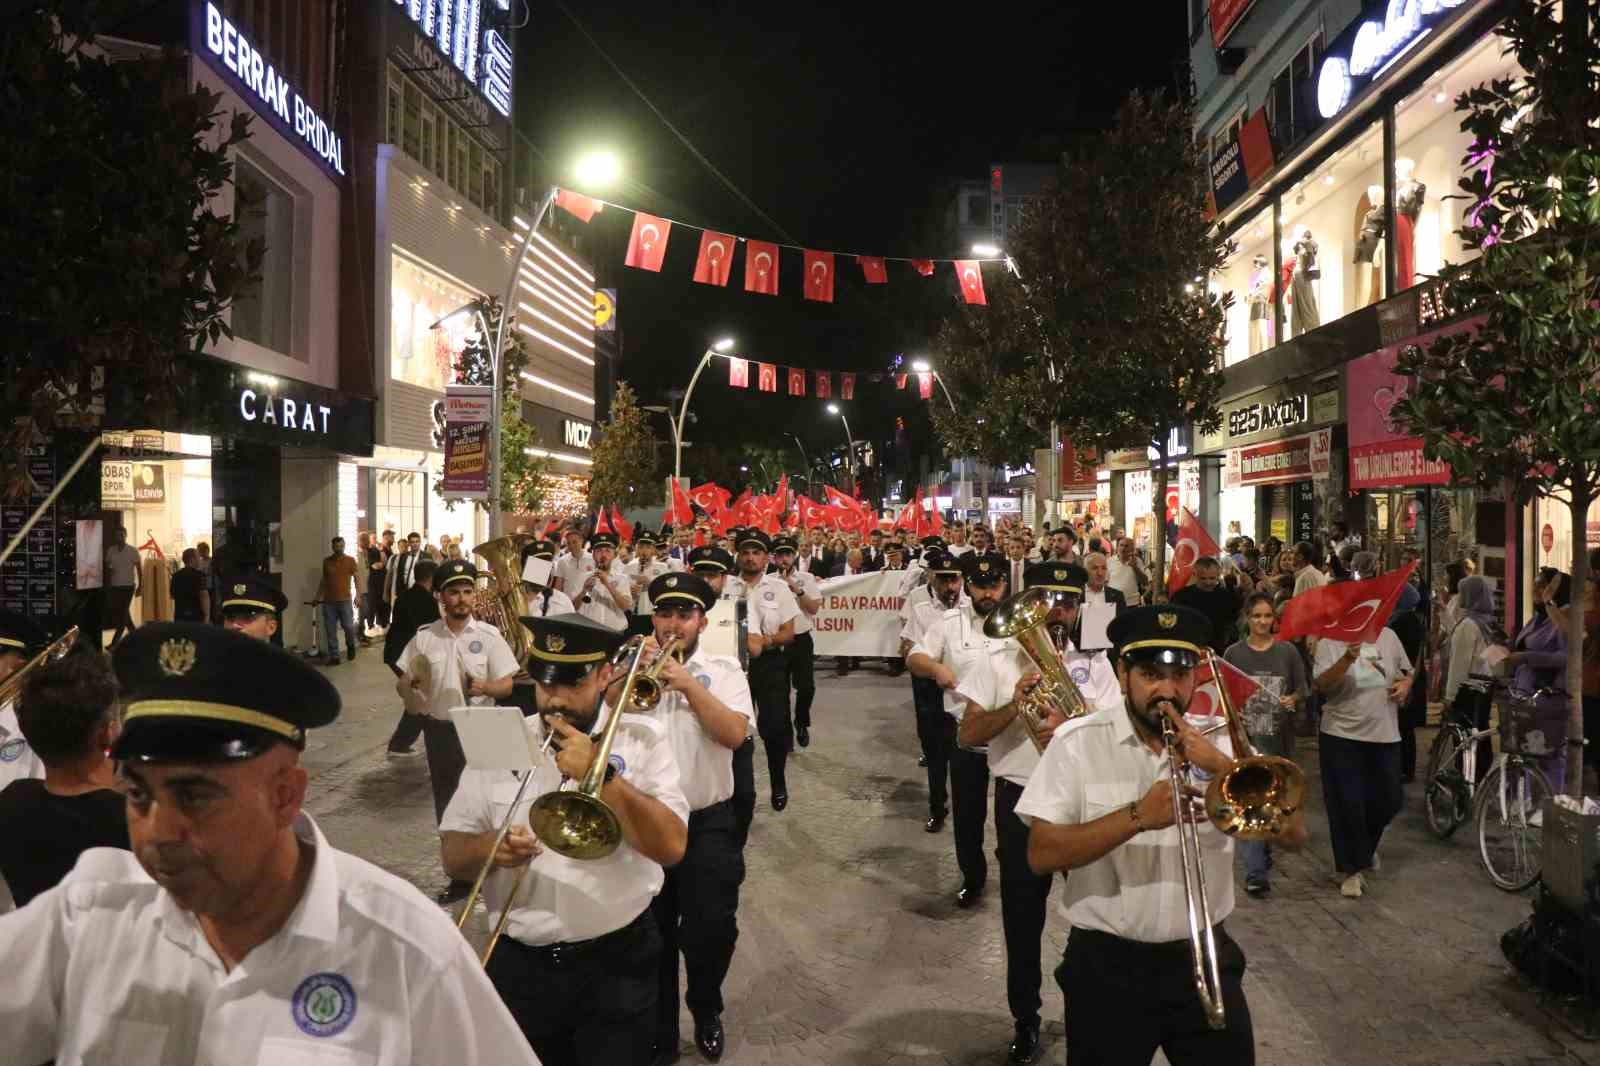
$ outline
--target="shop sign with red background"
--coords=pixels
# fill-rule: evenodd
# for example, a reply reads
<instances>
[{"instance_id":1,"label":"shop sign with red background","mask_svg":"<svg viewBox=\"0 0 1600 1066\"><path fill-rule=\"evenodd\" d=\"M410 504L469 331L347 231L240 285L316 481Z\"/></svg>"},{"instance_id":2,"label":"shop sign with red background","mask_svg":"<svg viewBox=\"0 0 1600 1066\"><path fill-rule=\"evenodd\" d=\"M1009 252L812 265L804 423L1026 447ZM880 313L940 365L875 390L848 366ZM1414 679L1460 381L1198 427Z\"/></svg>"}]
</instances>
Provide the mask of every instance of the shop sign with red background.
<instances>
[{"instance_id":1,"label":"shop sign with red background","mask_svg":"<svg viewBox=\"0 0 1600 1066\"><path fill-rule=\"evenodd\" d=\"M1425 459L1422 438L1407 435L1403 426L1394 419L1393 408L1409 394L1413 380L1394 373L1394 365L1402 350L1414 346L1426 346L1447 335L1478 328L1483 320L1478 317L1417 336L1403 343L1384 347L1350 362L1346 368L1348 440L1350 458L1349 487L1353 489L1450 484L1453 478L1448 464Z\"/></svg>"},{"instance_id":2,"label":"shop sign with red background","mask_svg":"<svg viewBox=\"0 0 1600 1066\"><path fill-rule=\"evenodd\" d=\"M1239 483L1243 486L1269 485L1307 480L1313 476L1312 437L1307 435L1252 446L1239 449Z\"/></svg>"},{"instance_id":3,"label":"shop sign with red background","mask_svg":"<svg viewBox=\"0 0 1600 1066\"><path fill-rule=\"evenodd\" d=\"M1253 6L1255 0L1209 0L1209 16L1214 47L1221 48L1233 30Z\"/></svg>"}]
</instances>

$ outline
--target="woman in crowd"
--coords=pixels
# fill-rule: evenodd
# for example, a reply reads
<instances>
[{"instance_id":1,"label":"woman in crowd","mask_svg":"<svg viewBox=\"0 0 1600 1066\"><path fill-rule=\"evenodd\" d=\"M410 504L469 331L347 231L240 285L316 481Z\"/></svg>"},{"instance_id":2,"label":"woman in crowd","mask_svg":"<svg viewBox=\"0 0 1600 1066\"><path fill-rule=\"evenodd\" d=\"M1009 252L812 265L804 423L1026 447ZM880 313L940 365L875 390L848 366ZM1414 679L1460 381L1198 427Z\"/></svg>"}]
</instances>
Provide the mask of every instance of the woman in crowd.
<instances>
[{"instance_id":1,"label":"woman in crowd","mask_svg":"<svg viewBox=\"0 0 1600 1066\"><path fill-rule=\"evenodd\" d=\"M1567 643L1565 631L1551 619L1547 604L1565 608L1570 600L1571 584L1569 575L1546 566L1540 570L1532 592L1534 614L1518 633L1511 646L1512 651L1505 661L1506 669L1512 672L1511 688L1514 692L1525 695L1548 689L1539 699L1537 719L1544 730L1548 753L1539 759L1554 792L1559 795L1565 790L1567 676Z\"/></svg>"},{"instance_id":2,"label":"woman in crowd","mask_svg":"<svg viewBox=\"0 0 1600 1066\"><path fill-rule=\"evenodd\" d=\"M1486 674L1491 671L1481 657L1488 647L1498 642L1493 592L1487 579L1475 575L1461 579L1457 596L1456 620L1444 637L1446 676L1441 698L1451 714L1478 729L1488 728L1490 721L1491 699L1488 683L1471 678L1473 673ZM1492 762L1493 747L1490 739L1486 738L1477 745L1474 778L1479 780Z\"/></svg>"}]
</instances>

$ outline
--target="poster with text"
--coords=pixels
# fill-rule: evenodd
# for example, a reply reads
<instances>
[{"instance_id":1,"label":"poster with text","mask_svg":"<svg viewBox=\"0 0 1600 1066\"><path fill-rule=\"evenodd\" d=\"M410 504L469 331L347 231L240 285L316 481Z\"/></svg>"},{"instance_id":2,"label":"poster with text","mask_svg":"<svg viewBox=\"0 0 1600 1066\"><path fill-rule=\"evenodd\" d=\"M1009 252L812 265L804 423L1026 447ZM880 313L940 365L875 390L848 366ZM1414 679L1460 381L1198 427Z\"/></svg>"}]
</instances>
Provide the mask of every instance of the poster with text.
<instances>
[{"instance_id":1,"label":"poster with text","mask_svg":"<svg viewBox=\"0 0 1600 1066\"><path fill-rule=\"evenodd\" d=\"M491 478L493 389L489 386L454 385L447 387L445 399L445 431L442 491L446 499L484 500L488 498Z\"/></svg>"}]
</instances>

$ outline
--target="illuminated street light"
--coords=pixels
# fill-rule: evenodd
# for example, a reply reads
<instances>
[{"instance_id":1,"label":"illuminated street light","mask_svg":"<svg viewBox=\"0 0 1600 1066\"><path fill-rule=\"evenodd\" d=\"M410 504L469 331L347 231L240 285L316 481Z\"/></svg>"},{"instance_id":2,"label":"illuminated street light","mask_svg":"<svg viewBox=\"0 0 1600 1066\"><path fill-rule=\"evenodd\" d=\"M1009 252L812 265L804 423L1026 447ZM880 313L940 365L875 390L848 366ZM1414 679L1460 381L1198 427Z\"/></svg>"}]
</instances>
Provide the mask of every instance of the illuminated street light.
<instances>
[{"instance_id":1,"label":"illuminated street light","mask_svg":"<svg viewBox=\"0 0 1600 1066\"><path fill-rule=\"evenodd\" d=\"M603 190L615 184L621 173L621 162L616 154L608 150L595 150L587 153L579 158L574 167L574 175L578 185L591 190Z\"/></svg>"},{"instance_id":2,"label":"illuminated street light","mask_svg":"<svg viewBox=\"0 0 1600 1066\"><path fill-rule=\"evenodd\" d=\"M990 243L975 243L971 248L972 254L983 258L999 258L1002 253L999 247Z\"/></svg>"}]
</instances>

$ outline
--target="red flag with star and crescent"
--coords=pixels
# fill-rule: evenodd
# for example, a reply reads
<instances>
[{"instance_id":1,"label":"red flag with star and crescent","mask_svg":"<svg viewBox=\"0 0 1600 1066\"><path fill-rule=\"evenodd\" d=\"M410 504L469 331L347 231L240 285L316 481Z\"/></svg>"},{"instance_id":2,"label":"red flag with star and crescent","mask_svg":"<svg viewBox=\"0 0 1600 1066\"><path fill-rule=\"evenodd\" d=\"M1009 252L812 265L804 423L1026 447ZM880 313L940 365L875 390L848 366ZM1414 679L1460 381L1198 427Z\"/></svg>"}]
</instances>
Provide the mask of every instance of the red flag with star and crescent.
<instances>
[{"instance_id":1,"label":"red flag with star and crescent","mask_svg":"<svg viewBox=\"0 0 1600 1066\"><path fill-rule=\"evenodd\" d=\"M840 380L840 398L844 400L853 400L855 378L855 374L851 373L842 373Z\"/></svg>"},{"instance_id":2,"label":"red flag with star and crescent","mask_svg":"<svg viewBox=\"0 0 1600 1066\"><path fill-rule=\"evenodd\" d=\"M758 363L758 390L766 392L777 392L777 368L775 364L763 363Z\"/></svg>"},{"instance_id":3,"label":"red flag with star and crescent","mask_svg":"<svg viewBox=\"0 0 1600 1066\"><path fill-rule=\"evenodd\" d=\"M625 259L625 266L656 272L661 271L667 244L667 240L671 225L670 221L640 212L636 212Z\"/></svg>"},{"instance_id":4,"label":"red flag with star and crescent","mask_svg":"<svg viewBox=\"0 0 1600 1066\"><path fill-rule=\"evenodd\" d=\"M1413 562L1404 568L1367 580L1339 582L1308 590L1290 599L1284 610L1277 634L1279 640L1289 640L1302 636L1312 636L1334 640L1349 644L1374 642L1385 627L1417 563Z\"/></svg>"},{"instance_id":5,"label":"red flag with star and crescent","mask_svg":"<svg viewBox=\"0 0 1600 1066\"><path fill-rule=\"evenodd\" d=\"M862 256L856 256L856 262L861 266L866 283L871 284L886 284L887 280L886 262L884 257Z\"/></svg>"},{"instance_id":6,"label":"red flag with star and crescent","mask_svg":"<svg viewBox=\"0 0 1600 1066\"><path fill-rule=\"evenodd\" d=\"M980 267L978 260L955 260L955 266L964 301L970 305L986 305L986 298L983 286Z\"/></svg>"},{"instance_id":7,"label":"red flag with star and crescent","mask_svg":"<svg viewBox=\"0 0 1600 1066\"><path fill-rule=\"evenodd\" d=\"M730 387L747 388L749 383L748 378L748 361L743 359L729 358L729 381Z\"/></svg>"},{"instance_id":8,"label":"red flag with star and crescent","mask_svg":"<svg viewBox=\"0 0 1600 1066\"><path fill-rule=\"evenodd\" d=\"M553 203L587 224L594 215L602 210L604 206L602 202L567 189L559 189Z\"/></svg>"},{"instance_id":9,"label":"red flag with star and crescent","mask_svg":"<svg viewBox=\"0 0 1600 1066\"><path fill-rule=\"evenodd\" d=\"M771 295L778 295L779 267L779 249L776 243L748 240L746 244L745 275L745 289L749 292Z\"/></svg>"},{"instance_id":10,"label":"red flag with star and crescent","mask_svg":"<svg viewBox=\"0 0 1600 1066\"><path fill-rule=\"evenodd\" d=\"M806 395L806 373L803 369L793 368L787 368L787 387L788 395L802 397Z\"/></svg>"},{"instance_id":11,"label":"red flag with star and crescent","mask_svg":"<svg viewBox=\"0 0 1600 1066\"><path fill-rule=\"evenodd\" d=\"M698 283L726 287L730 276L731 266L737 239L730 235L706 230L702 235L693 278Z\"/></svg>"},{"instance_id":12,"label":"red flag with star and crescent","mask_svg":"<svg viewBox=\"0 0 1600 1066\"><path fill-rule=\"evenodd\" d=\"M692 525L694 519L693 509L689 498L678 479L674 476L671 480L671 500L668 517L675 528Z\"/></svg>"},{"instance_id":13,"label":"red flag with star and crescent","mask_svg":"<svg viewBox=\"0 0 1600 1066\"><path fill-rule=\"evenodd\" d=\"M815 394L817 399L830 399L832 390L831 385L831 372L815 372Z\"/></svg>"},{"instance_id":14,"label":"red flag with star and crescent","mask_svg":"<svg viewBox=\"0 0 1600 1066\"><path fill-rule=\"evenodd\" d=\"M833 303L834 253L804 250L805 286L804 295L807 300Z\"/></svg>"},{"instance_id":15,"label":"red flag with star and crescent","mask_svg":"<svg viewBox=\"0 0 1600 1066\"><path fill-rule=\"evenodd\" d=\"M799 526L805 529L813 529L830 523L830 518L827 507L823 506L806 496L798 496L796 500Z\"/></svg>"},{"instance_id":16,"label":"red flag with star and crescent","mask_svg":"<svg viewBox=\"0 0 1600 1066\"><path fill-rule=\"evenodd\" d=\"M1249 701L1262 686L1249 675L1219 656L1207 656L1196 668L1193 675L1194 689L1185 715L1190 718L1205 719L1220 715L1222 711L1220 700L1217 673L1221 674L1221 681L1225 685L1229 702L1235 712L1242 712ZM1216 674L1212 668L1212 663L1217 667Z\"/></svg>"},{"instance_id":17,"label":"red flag with star and crescent","mask_svg":"<svg viewBox=\"0 0 1600 1066\"><path fill-rule=\"evenodd\" d=\"M1186 508L1180 508L1177 540L1174 546L1171 566L1168 575L1168 598L1191 581L1195 562L1203 556L1217 557L1220 553L1218 546L1198 519Z\"/></svg>"},{"instance_id":18,"label":"red flag with star and crescent","mask_svg":"<svg viewBox=\"0 0 1600 1066\"><path fill-rule=\"evenodd\" d=\"M918 274L924 277L932 276L934 272L934 264L933 260L925 259L912 259L911 264Z\"/></svg>"}]
</instances>

